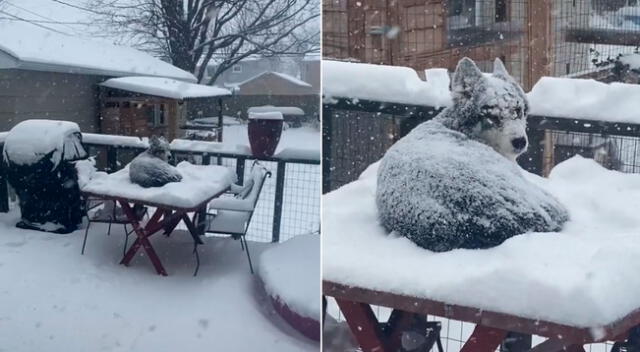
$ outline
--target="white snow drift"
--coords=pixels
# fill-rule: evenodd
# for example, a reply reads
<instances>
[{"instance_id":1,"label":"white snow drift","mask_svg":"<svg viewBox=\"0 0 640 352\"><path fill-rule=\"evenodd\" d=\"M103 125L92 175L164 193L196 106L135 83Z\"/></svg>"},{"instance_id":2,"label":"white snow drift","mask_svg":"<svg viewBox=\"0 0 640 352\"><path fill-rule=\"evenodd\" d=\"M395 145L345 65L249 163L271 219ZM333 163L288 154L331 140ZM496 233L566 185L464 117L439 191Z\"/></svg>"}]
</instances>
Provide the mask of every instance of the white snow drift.
<instances>
[{"instance_id":1,"label":"white snow drift","mask_svg":"<svg viewBox=\"0 0 640 352\"><path fill-rule=\"evenodd\" d=\"M556 166L547 180L523 171L525 176L553 194L569 209L571 219L560 233L531 233L513 237L498 247L484 250L455 250L444 253L434 253L420 248L404 237L386 234L379 224L375 202L377 163L367 169L358 180L324 196L323 251L323 278L340 283L469 306L526 317L585 327L601 326L612 322L640 307L640 282L636 279L640 268L640 217L636 214L640 206L640 175L621 173L604 169L593 161L577 156Z\"/></svg>"}]
</instances>

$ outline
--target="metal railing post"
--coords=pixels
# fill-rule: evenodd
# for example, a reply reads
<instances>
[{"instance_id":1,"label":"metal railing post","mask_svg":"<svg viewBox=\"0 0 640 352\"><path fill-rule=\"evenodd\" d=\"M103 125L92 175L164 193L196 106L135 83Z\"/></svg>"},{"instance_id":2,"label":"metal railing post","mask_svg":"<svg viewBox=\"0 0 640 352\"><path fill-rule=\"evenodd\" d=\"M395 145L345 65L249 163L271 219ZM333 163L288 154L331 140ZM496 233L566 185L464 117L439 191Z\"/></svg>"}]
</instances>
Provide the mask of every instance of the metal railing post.
<instances>
[{"instance_id":1,"label":"metal railing post","mask_svg":"<svg viewBox=\"0 0 640 352\"><path fill-rule=\"evenodd\" d=\"M245 164L246 158L244 157L238 157L236 160L236 166L237 182L239 185L243 185L244 177Z\"/></svg>"},{"instance_id":2,"label":"metal railing post","mask_svg":"<svg viewBox=\"0 0 640 352\"><path fill-rule=\"evenodd\" d=\"M114 172L118 170L118 149L114 146L107 146L107 166L109 170L107 171L110 173Z\"/></svg>"},{"instance_id":3,"label":"metal railing post","mask_svg":"<svg viewBox=\"0 0 640 352\"><path fill-rule=\"evenodd\" d=\"M9 210L9 199L8 186L6 176L5 164L4 163L3 158L0 158L0 208L0 212L7 213ZM4 145L2 144L0 147L0 157L2 157L3 153L3 149Z\"/></svg>"},{"instance_id":4,"label":"metal railing post","mask_svg":"<svg viewBox=\"0 0 640 352\"><path fill-rule=\"evenodd\" d=\"M272 242L279 242L280 238L280 233L282 213L283 203L284 184L285 178L286 162L279 160L277 163L276 184L274 202L274 214L273 223L272 238Z\"/></svg>"}]
</instances>

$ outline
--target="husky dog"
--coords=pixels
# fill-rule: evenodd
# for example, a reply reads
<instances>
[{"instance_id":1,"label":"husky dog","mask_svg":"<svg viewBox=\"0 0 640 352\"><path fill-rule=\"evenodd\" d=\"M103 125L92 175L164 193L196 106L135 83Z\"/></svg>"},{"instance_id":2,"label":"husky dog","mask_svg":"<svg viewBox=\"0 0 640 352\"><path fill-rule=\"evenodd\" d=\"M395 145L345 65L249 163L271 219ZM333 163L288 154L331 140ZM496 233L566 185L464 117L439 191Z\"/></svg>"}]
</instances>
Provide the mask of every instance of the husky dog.
<instances>
[{"instance_id":1,"label":"husky dog","mask_svg":"<svg viewBox=\"0 0 640 352\"><path fill-rule=\"evenodd\" d=\"M508 73L499 58L495 61L493 75L484 75L470 59L464 58L458 64L452 82L453 105L443 111L435 119L421 124L391 147L384 156L379 167L376 199L381 223L386 229L407 237L421 247L438 252L461 248L473 249L493 247L516 235L528 232L543 232L558 231L568 219L568 212L555 198L523 177L523 172L515 162L516 157L525 151L528 143L525 129L528 103L524 92Z\"/></svg>"},{"instance_id":2,"label":"husky dog","mask_svg":"<svg viewBox=\"0 0 640 352\"><path fill-rule=\"evenodd\" d=\"M172 166L167 163L170 156L169 144L164 137L160 137L152 136L149 141L149 149L137 156L129 165L129 175L131 182L138 184L143 187L160 187L168 183L181 181L182 175Z\"/></svg>"}]
</instances>

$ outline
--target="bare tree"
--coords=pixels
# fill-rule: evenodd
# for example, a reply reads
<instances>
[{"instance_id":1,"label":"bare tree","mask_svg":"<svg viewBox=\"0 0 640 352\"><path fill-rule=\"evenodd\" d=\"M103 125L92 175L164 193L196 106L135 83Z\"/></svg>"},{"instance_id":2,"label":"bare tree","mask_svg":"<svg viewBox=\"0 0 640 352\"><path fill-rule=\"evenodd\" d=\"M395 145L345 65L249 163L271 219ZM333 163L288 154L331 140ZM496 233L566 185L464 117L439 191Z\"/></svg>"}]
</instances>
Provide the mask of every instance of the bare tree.
<instances>
[{"instance_id":1,"label":"bare tree","mask_svg":"<svg viewBox=\"0 0 640 352\"><path fill-rule=\"evenodd\" d=\"M216 63L215 70L207 83L211 84L225 71L246 57L257 54L265 56L296 55L319 51L319 0L89 0L85 8L97 15L101 30L111 29L126 37L131 44L152 52L167 59L175 65L195 74L200 82L204 78L207 66L212 60Z\"/></svg>"}]
</instances>

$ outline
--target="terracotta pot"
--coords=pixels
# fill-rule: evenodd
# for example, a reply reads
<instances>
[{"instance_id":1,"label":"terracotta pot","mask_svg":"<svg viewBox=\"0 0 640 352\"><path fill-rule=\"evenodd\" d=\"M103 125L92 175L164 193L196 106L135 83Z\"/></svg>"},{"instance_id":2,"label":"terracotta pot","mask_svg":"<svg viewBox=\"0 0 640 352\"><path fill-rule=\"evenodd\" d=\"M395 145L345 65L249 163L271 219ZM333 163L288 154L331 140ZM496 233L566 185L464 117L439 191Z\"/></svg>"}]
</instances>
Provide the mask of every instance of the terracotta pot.
<instances>
[{"instance_id":1,"label":"terracotta pot","mask_svg":"<svg viewBox=\"0 0 640 352\"><path fill-rule=\"evenodd\" d=\"M251 149L254 156L259 157L270 157L274 154L282 134L283 120L280 113L280 118L274 118L273 115L268 115L263 118L258 114L251 114L248 125L248 133Z\"/></svg>"}]
</instances>

